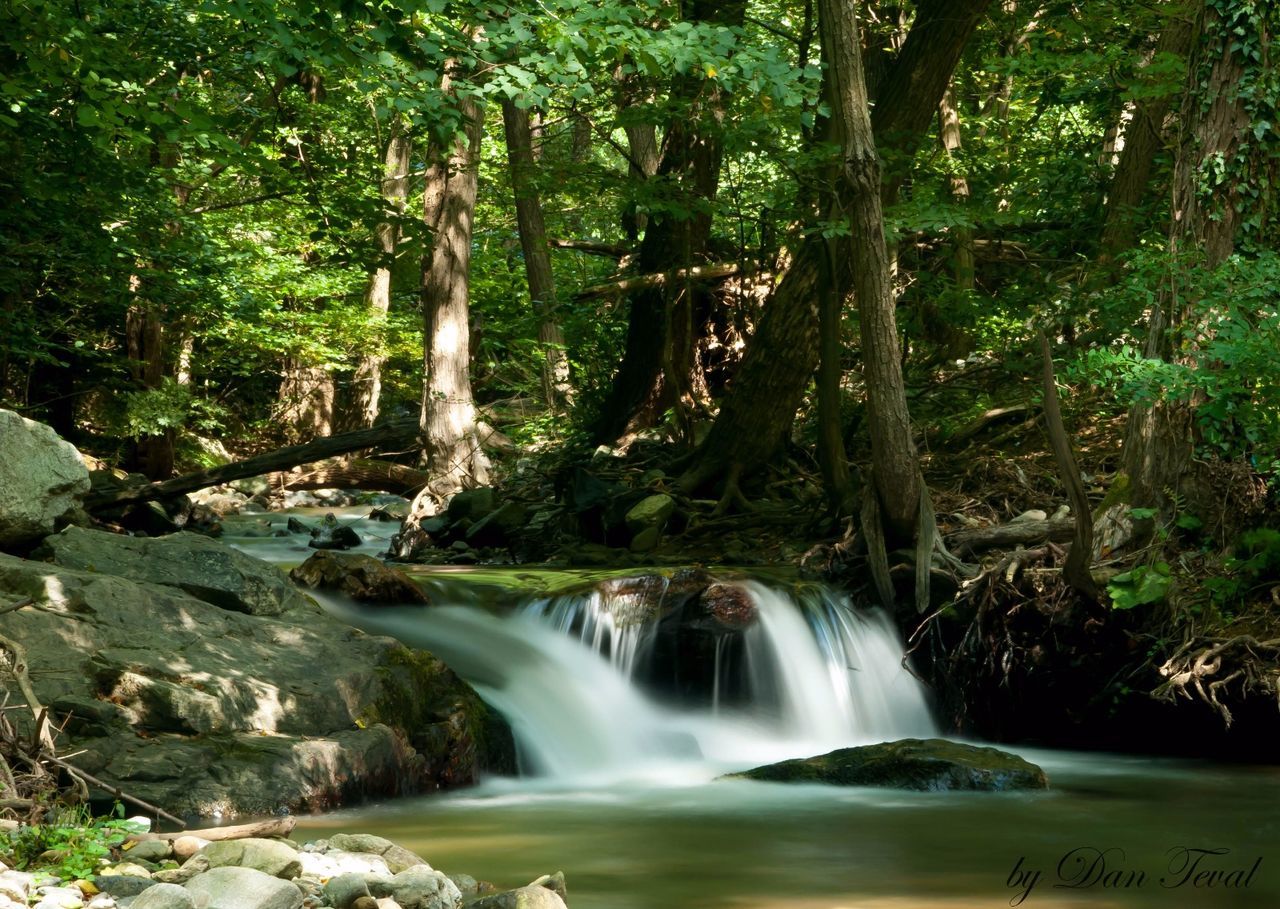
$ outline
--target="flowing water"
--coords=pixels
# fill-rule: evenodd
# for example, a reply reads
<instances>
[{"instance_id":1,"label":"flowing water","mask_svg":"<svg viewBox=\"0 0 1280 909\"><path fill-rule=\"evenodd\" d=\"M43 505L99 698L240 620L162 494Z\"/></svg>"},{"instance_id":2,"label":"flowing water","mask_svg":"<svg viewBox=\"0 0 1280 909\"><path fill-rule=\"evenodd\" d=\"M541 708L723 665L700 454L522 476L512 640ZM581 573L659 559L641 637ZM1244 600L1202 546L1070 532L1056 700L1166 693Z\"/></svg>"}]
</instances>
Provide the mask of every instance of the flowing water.
<instances>
[{"instance_id":1,"label":"flowing water","mask_svg":"<svg viewBox=\"0 0 1280 909\"><path fill-rule=\"evenodd\" d=\"M833 909L859 907L1083 906L1280 907L1280 769L1012 748L1046 769L1053 788L1043 793L920 793L718 779L724 772L853 744L937 733L924 690L902 664L902 646L882 613L861 611L822 588L741 581L758 617L741 635L717 637L701 654L712 665L693 687L665 662L662 631L633 592L520 595L503 586L500 573L437 571L423 577L436 603L457 605L364 608L330 599L328 607L354 624L435 651L509 719L517 739L522 776L489 780L474 789L357 808L302 821L302 834L315 837L329 830L374 832L404 843L440 868L514 887L551 870L565 870L574 909ZM564 582L531 569L518 575L523 587L544 591ZM283 544L269 540L279 561L291 561ZM262 542L242 542L255 555Z\"/></svg>"}]
</instances>

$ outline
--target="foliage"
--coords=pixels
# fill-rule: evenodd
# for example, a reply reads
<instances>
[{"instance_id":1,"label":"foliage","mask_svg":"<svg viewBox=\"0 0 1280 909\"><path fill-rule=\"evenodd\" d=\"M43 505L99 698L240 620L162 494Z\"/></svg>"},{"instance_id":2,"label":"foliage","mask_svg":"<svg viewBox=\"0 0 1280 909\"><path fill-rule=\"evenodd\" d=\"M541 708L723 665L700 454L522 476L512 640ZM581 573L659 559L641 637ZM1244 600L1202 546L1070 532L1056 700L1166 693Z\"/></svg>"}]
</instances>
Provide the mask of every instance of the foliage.
<instances>
[{"instance_id":1,"label":"foliage","mask_svg":"<svg viewBox=\"0 0 1280 909\"><path fill-rule=\"evenodd\" d=\"M55 811L46 823L35 826L23 825L12 831L0 833L0 851L18 871L46 868L65 880L92 880L96 872L111 855L111 850L121 845L130 834L139 832L139 828L124 818L124 807L118 801L111 816L94 818L86 809L61 808Z\"/></svg>"},{"instance_id":2,"label":"foliage","mask_svg":"<svg viewBox=\"0 0 1280 909\"><path fill-rule=\"evenodd\" d=\"M1168 594L1172 583L1171 566L1166 562L1161 561L1151 565L1139 565L1130 570L1114 576L1108 584L1108 593L1111 599L1112 608L1118 610L1128 610L1134 607L1162 602Z\"/></svg>"}]
</instances>

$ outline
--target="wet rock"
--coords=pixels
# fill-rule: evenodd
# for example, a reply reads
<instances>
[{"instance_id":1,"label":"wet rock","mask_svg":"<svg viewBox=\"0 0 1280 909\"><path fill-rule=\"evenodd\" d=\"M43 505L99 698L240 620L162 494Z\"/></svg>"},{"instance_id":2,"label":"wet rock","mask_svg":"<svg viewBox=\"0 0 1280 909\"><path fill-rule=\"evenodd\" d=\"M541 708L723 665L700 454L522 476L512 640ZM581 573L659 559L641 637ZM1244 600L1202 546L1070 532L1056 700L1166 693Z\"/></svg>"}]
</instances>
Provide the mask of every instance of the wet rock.
<instances>
[{"instance_id":1,"label":"wet rock","mask_svg":"<svg viewBox=\"0 0 1280 909\"><path fill-rule=\"evenodd\" d=\"M89 473L78 451L49 427L22 417L12 411L0 409L0 548L31 543L51 533L81 507L84 498L90 489Z\"/></svg>"},{"instance_id":2,"label":"wet rock","mask_svg":"<svg viewBox=\"0 0 1280 909\"><path fill-rule=\"evenodd\" d=\"M698 597L698 608L701 613L725 628L733 630L741 630L753 624L757 617L756 607L746 590L739 585L720 583L715 583L704 589Z\"/></svg>"},{"instance_id":3,"label":"wet rock","mask_svg":"<svg viewBox=\"0 0 1280 909\"><path fill-rule=\"evenodd\" d=\"M425 866L429 868L428 863L418 855L385 838L368 834L337 834L329 839L329 849L352 853L370 854L380 857L386 864L393 875L414 867Z\"/></svg>"},{"instance_id":4,"label":"wet rock","mask_svg":"<svg viewBox=\"0 0 1280 909\"><path fill-rule=\"evenodd\" d=\"M351 527L340 522L334 514L330 513L325 515L320 524L310 531L311 538L308 544L311 548L325 550L354 548L360 545L361 539L358 533Z\"/></svg>"},{"instance_id":5,"label":"wet rock","mask_svg":"<svg viewBox=\"0 0 1280 909\"><path fill-rule=\"evenodd\" d=\"M213 869L195 877L185 885L192 895L205 895L209 898L208 909L301 909L303 898L300 890L293 884L249 868L225 867Z\"/></svg>"},{"instance_id":6,"label":"wet rock","mask_svg":"<svg viewBox=\"0 0 1280 909\"><path fill-rule=\"evenodd\" d=\"M993 748L976 746L939 739L907 739L899 741L837 750L821 756L787 761L761 767L731 776L773 782L822 783L929 791L969 790L1004 791L1048 788L1047 779L1042 769L1016 755Z\"/></svg>"},{"instance_id":7,"label":"wet rock","mask_svg":"<svg viewBox=\"0 0 1280 909\"><path fill-rule=\"evenodd\" d=\"M296 517L291 516L287 519L286 528L289 533L310 535L313 529Z\"/></svg>"},{"instance_id":8,"label":"wet rock","mask_svg":"<svg viewBox=\"0 0 1280 909\"><path fill-rule=\"evenodd\" d=\"M223 609L259 616L277 616L296 608L310 608L306 600L292 585L282 571L222 543L197 534L181 533L153 539L137 538L71 526L60 533L46 538L38 554L60 567L173 587Z\"/></svg>"},{"instance_id":9,"label":"wet rock","mask_svg":"<svg viewBox=\"0 0 1280 909\"><path fill-rule=\"evenodd\" d=\"M428 597L407 575L375 558L365 555L322 551L313 555L290 573L290 578L296 583L307 588L335 590L361 602L403 603L428 603Z\"/></svg>"},{"instance_id":10,"label":"wet rock","mask_svg":"<svg viewBox=\"0 0 1280 909\"><path fill-rule=\"evenodd\" d=\"M403 521L407 517L408 509L401 505L381 505L373 508L367 516L369 520L388 523L398 523Z\"/></svg>"}]
</instances>

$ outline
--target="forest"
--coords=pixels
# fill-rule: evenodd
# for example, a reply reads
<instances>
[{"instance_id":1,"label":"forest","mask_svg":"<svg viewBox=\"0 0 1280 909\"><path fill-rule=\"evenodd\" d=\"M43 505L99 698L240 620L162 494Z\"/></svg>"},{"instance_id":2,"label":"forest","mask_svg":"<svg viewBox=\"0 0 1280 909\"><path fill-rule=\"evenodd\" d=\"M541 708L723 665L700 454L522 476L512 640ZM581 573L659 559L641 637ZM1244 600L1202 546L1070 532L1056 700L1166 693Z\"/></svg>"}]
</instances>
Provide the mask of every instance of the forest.
<instances>
[{"instance_id":1,"label":"forest","mask_svg":"<svg viewBox=\"0 0 1280 909\"><path fill-rule=\"evenodd\" d=\"M318 550L361 544L349 516L386 526L372 566L295 568L294 581L397 602L455 602L449 578L547 596L588 587L664 617L640 645L665 704L749 702L747 626L769 612L756 583L812 584L888 614L900 664L924 684L940 732L1021 745L1273 762L1280 698L1280 80L1274 44L1280 11L1270 0L658 0L511 0L9 0L0 12L0 404L76 447L90 471L75 507L39 533L10 531L0 476L0 548L26 564L105 572L113 542L71 563L76 531L153 538L217 536L265 559L259 538L307 533ZM512 725L522 761L536 751L503 701L470 675L462 624L422 644L389 619L345 618L436 653ZM5 619L34 623L18 573L0 563ZM378 653L423 686L445 684L414 657ZM23 498L17 430L2 429L0 448ZM168 703L179 735L205 734L188 701ZM628 619L607 603L606 639L616 662ZM466 776L450 758L430 771L434 787ZM90 700L131 704L118 676ZM664 638L672 601L683 631ZM836 607L808 604L810 626ZM563 628L597 628L575 611Z\"/></svg>"}]
</instances>

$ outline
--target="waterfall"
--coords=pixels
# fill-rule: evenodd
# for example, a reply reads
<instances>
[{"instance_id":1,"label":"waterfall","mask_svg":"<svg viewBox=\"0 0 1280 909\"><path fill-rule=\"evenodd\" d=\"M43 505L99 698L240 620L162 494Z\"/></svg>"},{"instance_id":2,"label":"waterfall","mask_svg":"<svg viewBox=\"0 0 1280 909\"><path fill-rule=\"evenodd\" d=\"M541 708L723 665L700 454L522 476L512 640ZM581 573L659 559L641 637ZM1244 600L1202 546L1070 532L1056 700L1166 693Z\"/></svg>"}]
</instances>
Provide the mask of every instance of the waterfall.
<instances>
[{"instance_id":1,"label":"waterfall","mask_svg":"<svg viewBox=\"0 0 1280 909\"><path fill-rule=\"evenodd\" d=\"M733 582L754 609L753 622L731 633L681 625L673 614L663 614L664 589L597 589L585 594L531 600L505 612L460 605L366 610L330 601L327 605L351 622L435 652L507 718L515 735L523 774L586 785L626 780L701 782L728 770L860 744L936 733L922 685L903 667L902 646L887 614L854 610L846 599L823 587L783 591L755 581ZM690 653L708 665L686 666ZM665 579L654 577L644 583L666 585Z\"/></svg>"}]
</instances>

